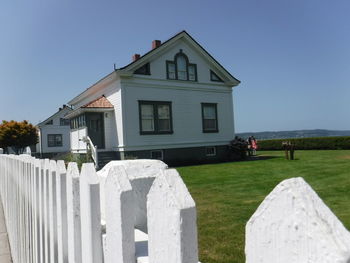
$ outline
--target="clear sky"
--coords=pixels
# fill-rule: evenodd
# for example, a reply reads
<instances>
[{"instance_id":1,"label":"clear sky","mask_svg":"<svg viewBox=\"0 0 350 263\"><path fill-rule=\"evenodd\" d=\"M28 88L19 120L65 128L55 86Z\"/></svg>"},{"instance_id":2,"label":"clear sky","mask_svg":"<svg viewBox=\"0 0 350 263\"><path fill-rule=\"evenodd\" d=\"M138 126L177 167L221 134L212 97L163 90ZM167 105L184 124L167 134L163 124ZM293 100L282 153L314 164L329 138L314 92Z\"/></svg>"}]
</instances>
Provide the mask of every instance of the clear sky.
<instances>
[{"instance_id":1,"label":"clear sky","mask_svg":"<svg viewBox=\"0 0 350 263\"><path fill-rule=\"evenodd\" d=\"M113 71L114 62L118 68L129 63L134 52L143 54L151 49L151 40L158 39L164 41L184 29L190 34L230 72L242 82L234 91L234 103L236 132L325 128L345 130L350 128L350 1L346 0L239 0L216 1L200 0L196 1L186 0L169 1L161 0L128 1L52 0L32 1L1 1L0 11L0 119L29 120L35 124L53 114L58 108L102 77Z\"/></svg>"}]
</instances>

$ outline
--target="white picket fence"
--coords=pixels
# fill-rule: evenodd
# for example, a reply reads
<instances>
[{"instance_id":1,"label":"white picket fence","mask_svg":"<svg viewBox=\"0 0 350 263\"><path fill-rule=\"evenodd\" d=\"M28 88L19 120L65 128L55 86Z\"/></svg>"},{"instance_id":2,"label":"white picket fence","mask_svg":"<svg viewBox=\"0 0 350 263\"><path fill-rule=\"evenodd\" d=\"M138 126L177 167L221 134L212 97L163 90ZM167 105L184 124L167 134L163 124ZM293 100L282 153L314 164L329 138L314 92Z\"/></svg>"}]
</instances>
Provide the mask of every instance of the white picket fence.
<instances>
[{"instance_id":1,"label":"white picket fence","mask_svg":"<svg viewBox=\"0 0 350 263\"><path fill-rule=\"evenodd\" d=\"M84 164L80 174L76 163L69 163L67 171L63 161L40 160L27 156L0 155L0 190L14 263L102 263L198 263L196 212L195 204L187 189L176 170L170 169L161 161L151 160L116 161L109 163L97 174L93 164ZM350 263L350 233L306 182L301 178L292 178L282 182L267 196L246 225L246 244L245 249L246 263Z\"/></svg>"},{"instance_id":2,"label":"white picket fence","mask_svg":"<svg viewBox=\"0 0 350 263\"><path fill-rule=\"evenodd\" d=\"M176 170L168 169L163 162L155 160L140 160L111 162L97 174L93 164L83 164L80 174L76 163L69 163L67 171L63 161L41 160L28 156L0 155L0 193L3 204L11 251L14 263L132 263L136 262L169 263L198 263L196 215L195 204L186 187Z\"/></svg>"}]
</instances>

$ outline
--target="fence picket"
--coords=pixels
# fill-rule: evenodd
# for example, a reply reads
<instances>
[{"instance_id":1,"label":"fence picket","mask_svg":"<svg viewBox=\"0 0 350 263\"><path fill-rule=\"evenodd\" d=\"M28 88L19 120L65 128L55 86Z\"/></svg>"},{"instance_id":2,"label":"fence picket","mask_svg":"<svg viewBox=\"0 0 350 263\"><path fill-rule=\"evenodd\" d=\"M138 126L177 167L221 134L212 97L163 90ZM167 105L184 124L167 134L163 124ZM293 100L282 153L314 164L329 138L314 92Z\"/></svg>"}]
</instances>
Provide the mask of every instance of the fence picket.
<instances>
[{"instance_id":1,"label":"fence picket","mask_svg":"<svg viewBox=\"0 0 350 263\"><path fill-rule=\"evenodd\" d=\"M68 237L67 222L67 205L66 174L66 169L65 165L63 161L57 161L56 188L57 212L57 233L58 259L58 263L68 263L68 246L67 241Z\"/></svg>"},{"instance_id":2,"label":"fence picket","mask_svg":"<svg viewBox=\"0 0 350 263\"><path fill-rule=\"evenodd\" d=\"M79 172L78 167L76 163L69 163L67 171L67 213L68 235L68 263L82 263L81 236L81 228L80 205L80 183Z\"/></svg>"},{"instance_id":3,"label":"fence picket","mask_svg":"<svg viewBox=\"0 0 350 263\"><path fill-rule=\"evenodd\" d=\"M107 177L105 186L106 214L106 263L120 262L125 263L135 263L135 246L134 223L134 208L133 210L134 197L131 186L126 173L124 167L120 166L111 168Z\"/></svg>"},{"instance_id":4,"label":"fence picket","mask_svg":"<svg viewBox=\"0 0 350 263\"><path fill-rule=\"evenodd\" d=\"M149 251L149 261L153 263L161 263L165 262L172 263L198 263L197 235L196 226L196 214L195 203L178 173L173 169L160 171L153 184L148 195L147 206L148 228L149 241L148 245Z\"/></svg>"},{"instance_id":5,"label":"fence picket","mask_svg":"<svg viewBox=\"0 0 350 263\"><path fill-rule=\"evenodd\" d=\"M102 239L100 199L100 187L99 180L96 174L95 167L93 163L87 163L82 166L80 181L80 197L81 223L82 245L82 251L85 251L82 255L82 263L102 263L103 259L102 252Z\"/></svg>"},{"instance_id":6,"label":"fence picket","mask_svg":"<svg viewBox=\"0 0 350 263\"><path fill-rule=\"evenodd\" d=\"M344 263L350 262L350 233L307 183L301 178L293 178L281 182L265 199L247 223L246 228L246 246L245 250L247 263L291 263L298 262L321 263L335 262Z\"/></svg>"},{"instance_id":7,"label":"fence picket","mask_svg":"<svg viewBox=\"0 0 350 263\"><path fill-rule=\"evenodd\" d=\"M49 204L49 230L50 246L49 251L50 249L50 263L57 263L58 257L57 252L58 254L57 247L57 215L56 194L56 186L57 166L56 161L51 160L50 163L50 167L48 184Z\"/></svg>"}]
</instances>

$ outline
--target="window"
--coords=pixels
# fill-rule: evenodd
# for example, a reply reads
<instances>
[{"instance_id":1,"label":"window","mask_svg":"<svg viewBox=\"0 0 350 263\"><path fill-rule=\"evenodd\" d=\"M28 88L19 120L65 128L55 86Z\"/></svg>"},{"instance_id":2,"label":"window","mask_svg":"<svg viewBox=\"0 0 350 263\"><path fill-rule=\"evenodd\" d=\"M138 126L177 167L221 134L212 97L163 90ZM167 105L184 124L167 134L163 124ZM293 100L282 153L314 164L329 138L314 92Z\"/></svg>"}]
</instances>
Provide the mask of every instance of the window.
<instances>
[{"instance_id":1,"label":"window","mask_svg":"<svg viewBox=\"0 0 350 263\"><path fill-rule=\"evenodd\" d=\"M216 147L207 147L205 148L206 156L216 156Z\"/></svg>"},{"instance_id":2,"label":"window","mask_svg":"<svg viewBox=\"0 0 350 263\"><path fill-rule=\"evenodd\" d=\"M44 124L47 125L53 125L53 120L49 120L51 121L48 121Z\"/></svg>"},{"instance_id":3,"label":"window","mask_svg":"<svg viewBox=\"0 0 350 263\"><path fill-rule=\"evenodd\" d=\"M134 74L149 75L151 75L150 70L150 65L151 64L147 63L146 64L142 66L136 70L135 69Z\"/></svg>"},{"instance_id":4,"label":"window","mask_svg":"<svg viewBox=\"0 0 350 263\"><path fill-rule=\"evenodd\" d=\"M176 79L176 70L175 63L170 61L167 61L167 69L168 79Z\"/></svg>"},{"instance_id":5,"label":"window","mask_svg":"<svg viewBox=\"0 0 350 263\"><path fill-rule=\"evenodd\" d=\"M223 82L223 81L216 73L211 70L210 71L210 80L212 81L219 82Z\"/></svg>"},{"instance_id":6,"label":"window","mask_svg":"<svg viewBox=\"0 0 350 263\"><path fill-rule=\"evenodd\" d=\"M192 64L191 63L188 67L189 71L188 76L190 81L196 81L196 65Z\"/></svg>"},{"instance_id":7,"label":"window","mask_svg":"<svg viewBox=\"0 0 350 263\"><path fill-rule=\"evenodd\" d=\"M154 159L163 160L163 151L161 150L154 150L152 151L151 152L151 159Z\"/></svg>"},{"instance_id":8,"label":"window","mask_svg":"<svg viewBox=\"0 0 350 263\"><path fill-rule=\"evenodd\" d=\"M188 75L187 68L187 61L185 56L181 54L182 55L178 55L176 59L177 71L177 75L179 80L187 80L187 73Z\"/></svg>"},{"instance_id":9,"label":"window","mask_svg":"<svg viewBox=\"0 0 350 263\"><path fill-rule=\"evenodd\" d=\"M139 107L140 129L140 134L162 134L173 133L172 128L172 119L171 106L171 102L146 101L139 101Z\"/></svg>"},{"instance_id":10,"label":"window","mask_svg":"<svg viewBox=\"0 0 350 263\"><path fill-rule=\"evenodd\" d=\"M62 134L48 134L48 147L61 147L63 145L62 140Z\"/></svg>"},{"instance_id":11,"label":"window","mask_svg":"<svg viewBox=\"0 0 350 263\"><path fill-rule=\"evenodd\" d=\"M85 116L84 114L82 115L80 115L71 119L70 118L70 123L71 129L77 129L83 127L87 126L86 125Z\"/></svg>"},{"instance_id":12,"label":"window","mask_svg":"<svg viewBox=\"0 0 350 263\"><path fill-rule=\"evenodd\" d=\"M69 126L70 124L70 120L68 119L60 118L60 126Z\"/></svg>"},{"instance_id":13,"label":"window","mask_svg":"<svg viewBox=\"0 0 350 263\"><path fill-rule=\"evenodd\" d=\"M214 132L218 132L218 128L217 111L217 104L215 103L202 103L202 122L203 132L207 133Z\"/></svg>"},{"instance_id":14,"label":"window","mask_svg":"<svg viewBox=\"0 0 350 263\"><path fill-rule=\"evenodd\" d=\"M196 64L190 64L188 58L180 49L179 53L175 55L174 61L166 61L167 73L167 78L169 79L178 80L182 80L197 81L197 69Z\"/></svg>"}]
</instances>

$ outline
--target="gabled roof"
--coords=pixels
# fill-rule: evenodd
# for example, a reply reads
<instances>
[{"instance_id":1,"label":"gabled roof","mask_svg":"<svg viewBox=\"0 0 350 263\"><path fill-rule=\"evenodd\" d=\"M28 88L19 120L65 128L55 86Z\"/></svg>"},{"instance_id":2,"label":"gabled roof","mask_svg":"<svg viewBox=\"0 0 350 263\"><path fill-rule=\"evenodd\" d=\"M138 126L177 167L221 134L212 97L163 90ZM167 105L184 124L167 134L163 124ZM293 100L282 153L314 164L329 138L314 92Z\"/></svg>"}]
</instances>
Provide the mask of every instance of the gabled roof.
<instances>
[{"instance_id":1,"label":"gabled roof","mask_svg":"<svg viewBox=\"0 0 350 263\"><path fill-rule=\"evenodd\" d=\"M63 108L59 108L59 110L55 113L43 121L36 125L38 126L39 126L39 127L44 125L49 121L53 119L58 115L62 113L64 111L67 113L64 116L68 114L68 113L73 110L68 106L66 105L63 105Z\"/></svg>"},{"instance_id":2,"label":"gabled roof","mask_svg":"<svg viewBox=\"0 0 350 263\"><path fill-rule=\"evenodd\" d=\"M136 60L123 67L116 69L115 70L99 80L91 86L85 90L68 102L68 104L72 105L78 101L88 92L97 85L106 81L110 78L118 76L132 76L135 70L142 66L146 63L154 56L161 52L178 40L183 39L185 40L200 53L201 53L206 60L218 71L222 73L225 77L224 82L232 86L236 86L241 82L236 78L229 72L212 56L193 38L184 30L183 30L164 42L158 47L151 50Z\"/></svg>"},{"instance_id":3,"label":"gabled roof","mask_svg":"<svg viewBox=\"0 0 350 263\"><path fill-rule=\"evenodd\" d=\"M82 108L113 108L113 106L107 98L106 99L104 95L88 103L81 107Z\"/></svg>"},{"instance_id":4,"label":"gabled roof","mask_svg":"<svg viewBox=\"0 0 350 263\"><path fill-rule=\"evenodd\" d=\"M83 113L90 112L102 112L113 111L114 109L114 107L108 99L103 95L104 96L99 97L80 107L68 113L65 117L65 118L70 119L79 115Z\"/></svg>"},{"instance_id":5,"label":"gabled roof","mask_svg":"<svg viewBox=\"0 0 350 263\"><path fill-rule=\"evenodd\" d=\"M184 30L177 34L161 44L160 46L151 50L142 56L137 60L132 62L127 65L116 70L117 72L120 71L131 71L135 70L139 67L145 63L145 60L164 49L168 46L172 44L174 42L182 38L186 39L190 44L196 48L219 70L223 71L224 74L225 72L226 77L232 81L233 86L239 85L240 81L236 78L229 72L212 56L191 36Z\"/></svg>"}]
</instances>

